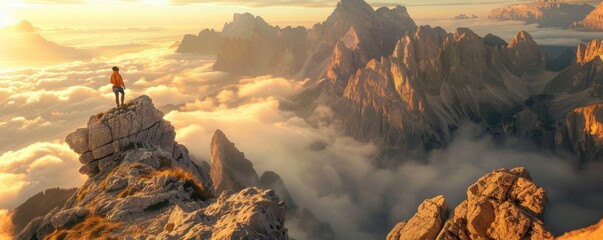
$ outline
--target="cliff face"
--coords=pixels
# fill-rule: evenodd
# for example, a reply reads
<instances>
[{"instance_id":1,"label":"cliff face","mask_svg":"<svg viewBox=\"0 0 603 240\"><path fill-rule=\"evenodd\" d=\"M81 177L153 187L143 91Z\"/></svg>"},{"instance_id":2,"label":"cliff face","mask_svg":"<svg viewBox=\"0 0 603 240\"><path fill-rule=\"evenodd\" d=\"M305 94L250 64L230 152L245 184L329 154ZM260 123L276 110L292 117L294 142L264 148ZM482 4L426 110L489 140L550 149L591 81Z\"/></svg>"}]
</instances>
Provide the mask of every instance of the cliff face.
<instances>
[{"instance_id":1,"label":"cliff face","mask_svg":"<svg viewBox=\"0 0 603 240\"><path fill-rule=\"evenodd\" d=\"M467 199L453 210L449 209L443 196L439 196L432 199L425 200L419 207L417 212L410 220L399 223L387 236L387 240L410 239L527 239L552 239L552 235L547 229L542 220L542 215L545 209L547 201L546 192L535 184L526 169L516 168L511 170L500 169L487 174L467 189Z\"/></svg>"},{"instance_id":2,"label":"cliff face","mask_svg":"<svg viewBox=\"0 0 603 240\"><path fill-rule=\"evenodd\" d=\"M573 95L582 97L574 97L574 99L568 99L569 103L564 105L575 107L589 105L588 99L583 97L603 99L603 41L594 40L586 44L579 44L577 51L575 60L573 64L553 78L546 86L544 90L546 94L562 96L569 96ZM559 109L567 112L572 110L560 105Z\"/></svg>"},{"instance_id":3,"label":"cliff face","mask_svg":"<svg viewBox=\"0 0 603 240\"><path fill-rule=\"evenodd\" d=\"M215 195L209 174L209 166L205 163L199 166L189 159L187 148L174 142L175 132L170 123L162 119L162 113L155 109L150 98L143 96L131 101L124 106L91 117L87 128L79 129L67 137L66 141L73 150L81 154L80 160L84 165L80 171L91 176L61 208L56 208L46 215L35 219L19 234L18 239L40 239L51 238L88 239L100 237L119 238L155 237L161 239L200 237L204 239L236 239L246 236L255 239L287 239L288 235L285 226L285 204L273 191L256 188L247 188L234 193Z\"/></svg>"},{"instance_id":4,"label":"cliff face","mask_svg":"<svg viewBox=\"0 0 603 240\"><path fill-rule=\"evenodd\" d=\"M603 31L603 1L597 8L588 14L585 18L580 21L576 22L572 25L572 28L579 30L588 31Z\"/></svg>"},{"instance_id":5,"label":"cliff face","mask_svg":"<svg viewBox=\"0 0 603 240\"><path fill-rule=\"evenodd\" d=\"M595 8L588 4L578 4L564 3L560 1L540 1L532 3L517 4L492 10L489 16L490 19L502 21L511 20L523 21L527 24L539 24L540 27L556 27L569 28L575 22L583 19Z\"/></svg>"},{"instance_id":6,"label":"cliff face","mask_svg":"<svg viewBox=\"0 0 603 240\"><path fill-rule=\"evenodd\" d=\"M564 146L567 149L579 155L584 160L596 160L603 159L603 105L601 104L578 108L577 108L567 114L562 130L557 139L557 143Z\"/></svg>"}]
</instances>

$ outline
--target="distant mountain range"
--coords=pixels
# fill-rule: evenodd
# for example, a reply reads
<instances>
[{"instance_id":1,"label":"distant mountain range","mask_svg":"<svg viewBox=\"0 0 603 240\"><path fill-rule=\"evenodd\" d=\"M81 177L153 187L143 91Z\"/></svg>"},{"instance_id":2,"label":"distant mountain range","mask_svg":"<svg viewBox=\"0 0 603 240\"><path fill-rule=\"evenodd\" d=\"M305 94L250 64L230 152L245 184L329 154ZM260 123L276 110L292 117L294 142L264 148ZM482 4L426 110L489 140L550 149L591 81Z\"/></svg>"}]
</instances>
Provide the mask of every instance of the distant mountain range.
<instances>
[{"instance_id":1,"label":"distant mountain range","mask_svg":"<svg viewBox=\"0 0 603 240\"><path fill-rule=\"evenodd\" d=\"M562 1L553 1L540 0L530 3L513 4L505 7L492 10L489 16L490 19L502 21L511 20L523 21L527 24L537 24L541 27L547 27L570 28L583 31L603 31L603 19L600 17L603 16L603 3L596 9L592 6L588 4L579 4Z\"/></svg>"},{"instance_id":2,"label":"distant mountain range","mask_svg":"<svg viewBox=\"0 0 603 240\"><path fill-rule=\"evenodd\" d=\"M20 24L0 29L0 50L3 54L0 57L0 66L6 65L15 67L24 66L36 66L48 64L54 64L77 60L92 56L89 52L73 48L63 46L47 40L41 36L30 22L22 21Z\"/></svg>"},{"instance_id":3,"label":"distant mountain range","mask_svg":"<svg viewBox=\"0 0 603 240\"><path fill-rule=\"evenodd\" d=\"M601 111L603 72L599 40L580 46L577 53L560 51L555 58L548 57L527 32L519 32L508 42L492 34L483 37L466 28L460 28L450 34L438 27L416 26L404 7L374 9L362 0L342 0L326 21L311 28L273 27L260 18L249 14L235 15L233 22L226 24L222 32L204 30L197 37L185 36L177 51L183 53L217 53L214 69L242 75L271 75L311 80L304 92L295 98L296 104L285 106L305 117L310 115L316 105L326 105L332 107L348 134L360 140L376 142L381 148L385 159L400 159L405 156L422 158L430 150L446 146L451 140L456 129L466 122L478 123L487 132L501 141L509 137L519 137L539 147L554 151L569 151L583 161L603 159L603 135L594 130L603 123L603 119L593 117ZM395 164L397 160L383 164ZM558 4L548 2L539 4Z\"/></svg>"}]
</instances>

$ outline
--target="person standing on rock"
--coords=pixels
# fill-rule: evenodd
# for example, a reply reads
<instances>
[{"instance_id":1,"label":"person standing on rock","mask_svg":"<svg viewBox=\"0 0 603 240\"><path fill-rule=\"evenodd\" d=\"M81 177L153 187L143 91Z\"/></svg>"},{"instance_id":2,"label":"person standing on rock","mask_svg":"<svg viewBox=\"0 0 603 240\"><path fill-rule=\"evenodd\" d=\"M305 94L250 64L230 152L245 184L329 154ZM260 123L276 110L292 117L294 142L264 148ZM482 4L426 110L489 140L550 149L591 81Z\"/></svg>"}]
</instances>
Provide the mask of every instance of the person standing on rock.
<instances>
[{"instance_id":1,"label":"person standing on rock","mask_svg":"<svg viewBox=\"0 0 603 240\"><path fill-rule=\"evenodd\" d=\"M125 91L124 91L126 88L123 80L119 72L119 68L115 66L111 69L113 70L113 75L112 73L110 81L113 85L112 87L114 94L115 92L115 100L117 107L120 107L119 94L120 92L121 94L121 106L125 105L124 104L125 95Z\"/></svg>"}]
</instances>

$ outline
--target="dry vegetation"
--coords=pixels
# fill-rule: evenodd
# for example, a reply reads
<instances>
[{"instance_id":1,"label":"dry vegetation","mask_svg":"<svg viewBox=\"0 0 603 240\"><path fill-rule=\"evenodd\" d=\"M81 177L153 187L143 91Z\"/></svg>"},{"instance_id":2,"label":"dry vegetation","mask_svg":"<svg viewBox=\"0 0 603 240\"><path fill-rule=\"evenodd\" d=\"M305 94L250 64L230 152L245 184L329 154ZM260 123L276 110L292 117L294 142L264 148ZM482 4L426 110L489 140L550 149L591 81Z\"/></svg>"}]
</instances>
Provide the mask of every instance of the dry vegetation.
<instances>
[{"instance_id":1,"label":"dry vegetation","mask_svg":"<svg viewBox=\"0 0 603 240\"><path fill-rule=\"evenodd\" d=\"M89 216L83 221L65 229L58 229L44 239L49 240L53 240L76 239L105 239L103 240L117 239L110 236L110 232L120 227L122 223L117 223L110 221L105 218L101 216L91 215L93 216Z\"/></svg>"},{"instance_id":2,"label":"dry vegetation","mask_svg":"<svg viewBox=\"0 0 603 240\"><path fill-rule=\"evenodd\" d=\"M181 168L174 169L172 168L168 168L156 171L146 175L140 175L143 177L151 178L154 176L159 176L168 175L185 181L184 187L186 188L193 187L193 194L192 199L199 199L204 201L213 197L215 197L211 193L204 189L203 185L188 172Z\"/></svg>"}]
</instances>

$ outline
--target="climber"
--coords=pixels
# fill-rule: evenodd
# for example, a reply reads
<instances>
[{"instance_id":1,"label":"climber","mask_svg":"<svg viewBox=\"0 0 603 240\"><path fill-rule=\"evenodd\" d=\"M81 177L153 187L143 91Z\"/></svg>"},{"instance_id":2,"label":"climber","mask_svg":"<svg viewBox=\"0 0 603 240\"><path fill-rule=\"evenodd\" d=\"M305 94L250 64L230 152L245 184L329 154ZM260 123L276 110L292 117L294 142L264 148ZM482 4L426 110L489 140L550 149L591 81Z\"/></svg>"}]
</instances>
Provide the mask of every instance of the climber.
<instances>
[{"instance_id":1,"label":"climber","mask_svg":"<svg viewBox=\"0 0 603 240\"><path fill-rule=\"evenodd\" d=\"M119 93L121 93L121 106L125 105L124 104L125 92L124 93L125 88L126 88L123 80L119 72L119 68L115 66L111 69L113 70L113 75L112 73L110 81L113 85L112 87L114 94L115 92L115 101L118 108L120 106L119 97Z\"/></svg>"}]
</instances>

